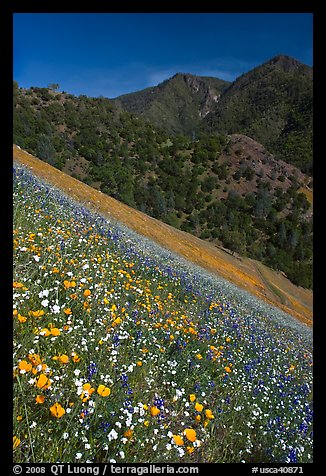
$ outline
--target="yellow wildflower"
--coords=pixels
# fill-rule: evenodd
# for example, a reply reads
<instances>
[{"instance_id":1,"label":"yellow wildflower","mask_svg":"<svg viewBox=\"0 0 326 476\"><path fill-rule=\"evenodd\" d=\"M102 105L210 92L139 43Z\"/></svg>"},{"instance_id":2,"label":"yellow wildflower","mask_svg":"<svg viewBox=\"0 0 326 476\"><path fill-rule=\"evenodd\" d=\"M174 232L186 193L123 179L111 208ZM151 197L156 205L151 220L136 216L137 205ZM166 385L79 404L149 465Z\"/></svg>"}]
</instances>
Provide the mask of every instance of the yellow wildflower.
<instances>
[{"instance_id":1,"label":"yellow wildflower","mask_svg":"<svg viewBox=\"0 0 326 476\"><path fill-rule=\"evenodd\" d=\"M18 318L19 322L23 323L27 321L27 318L26 317L21 315L18 313Z\"/></svg>"},{"instance_id":2,"label":"yellow wildflower","mask_svg":"<svg viewBox=\"0 0 326 476\"><path fill-rule=\"evenodd\" d=\"M100 384L97 389L97 393L102 396L105 397L109 396L111 392L110 388L106 387L102 384Z\"/></svg>"},{"instance_id":3,"label":"yellow wildflower","mask_svg":"<svg viewBox=\"0 0 326 476\"><path fill-rule=\"evenodd\" d=\"M34 353L35 354L29 354L28 359L29 357L29 359L35 367L36 366L41 365L42 363L42 361L39 355Z\"/></svg>"},{"instance_id":4,"label":"yellow wildflower","mask_svg":"<svg viewBox=\"0 0 326 476\"><path fill-rule=\"evenodd\" d=\"M18 437L14 436L13 437L13 449L16 449L19 445L21 441Z\"/></svg>"},{"instance_id":5,"label":"yellow wildflower","mask_svg":"<svg viewBox=\"0 0 326 476\"><path fill-rule=\"evenodd\" d=\"M38 310L34 311L29 311L29 315L33 315L31 316L36 317L38 318L44 315L44 311L42 310Z\"/></svg>"}]
</instances>

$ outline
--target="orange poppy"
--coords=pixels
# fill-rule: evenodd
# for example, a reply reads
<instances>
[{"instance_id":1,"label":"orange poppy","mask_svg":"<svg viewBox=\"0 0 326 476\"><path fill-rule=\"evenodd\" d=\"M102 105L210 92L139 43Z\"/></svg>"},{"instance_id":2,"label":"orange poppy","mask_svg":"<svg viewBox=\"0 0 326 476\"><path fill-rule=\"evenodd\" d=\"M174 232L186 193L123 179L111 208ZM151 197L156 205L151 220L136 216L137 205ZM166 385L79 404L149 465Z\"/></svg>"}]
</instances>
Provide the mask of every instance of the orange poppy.
<instances>
[{"instance_id":1,"label":"orange poppy","mask_svg":"<svg viewBox=\"0 0 326 476\"><path fill-rule=\"evenodd\" d=\"M40 374L39 378L38 379L37 384L36 384L38 388L45 389L49 388L49 387L51 384L51 382L45 374Z\"/></svg>"},{"instance_id":2,"label":"orange poppy","mask_svg":"<svg viewBox=\"0 0 326 476\"><path fill-rule=\"evenodd\" d=\"M62 407L60 403L55 403L51 408L50 406L50 411L53 417L54 416L56 418L60 418L66 413L64 408Z\"/></svg>"},{"instance_id":3,"label":"orange poppy","mask_svg":"<svg viewBox=\"0 0 326 476\"><path fill-rule=\"evenodd\" d=\"M15 282L14 280L13 284L13 288L22 288L23 286L23 284L19 282Z\"/></svg>"},{"instance_id":4,"label":"orange poppy","mask_svg":"<svg viewBox=\"0 0 326 476\"><path fill-rule=\"evenodd\" d=\"M205 412L205 414L206 418L210 419L214 419L215 418L211 410L207 409Z\"/></svg>"},{"instance_id":5,"label":"orange poppy","mask_svg":"<svg viewBox=\"0 0 326 476\"><path fill-rule=\"evenodd\" d=\"M178 435L173 435L173 437L174 441L177 446L181 446L184 445L184 441L182 437Z\"/></svg>"},{"instance_id":6,"label":"orange poppy","mask_svg":"<svg viewBox=\"0 0 326 476\"><path fill-rule=\"evenodd\" d=\"M73 362L78 363L80 361L80 357L74 352L71 353L71 354Z\"/></svg>"},{"instance_id":7,"label":"orange poppy","mask_svg":"<svg viewBox=\"0 0 326 476\"><path fill-rule=\"evenodd\" d=\"M60 355L59 359L60 363L65 364L67 364L69 360L69 357L65 354L61 354L63 355Z\"/></svg>"},{"instance_id":8,"label":"orange poppy","mask_svg":"<svg viewBox=\"0 0 326 476\"><path fill-rule=\"evenodd\" d=\"M32 368L32 365L25 360L24 360L20 362L18 366L21 371L29 372Z\"/></svg>"},{"instance_id":9,"label":"orange poppy","mask_svg":"<svg viewBox=\"0 0 326 476\"><path fill-rule=\"evenodd\" d=\"M29 357L29 359L35 367L36 366L41 365L42 363L42 361L39 355L34 353L35 354L29 354L28 359Z\"/></svg>"},{"instance_id":10,"label":"orange poppy","mask_svg":"<svg viewBox=\"0 0 326 476\"><path fill-rule=\"evenodd\" d=\"M154 416L158 415L160 412L160 411L156 406L152 406L150 410L151 415Z\"/></svg>"},{"instance_id":11,"label":"orange poppy","mask_svg":"<svg viewBox=\"0 0 326 476\"><path fill-rule=\"evenodd\" d=\"M83 390L84 390L80 396L80 397L84 403L88 400L90 399L90 397L95 390L94 387L93 389L89 383L87 383L83 385Z\"/></svg>"},{"instance_id":12,"label":"orange poppy","mask_svg":"<svg viewBox=\"0 0 326 476\"><path fill-rule=\"evenodd\" d=\"M34 311L29 311L29 315L32 315L34 317L38 317L38 318L44 315L44 311L42 310L38 310Z\"/></svg>"},{"instance_id":13,"label":"orange poppy","mask_svg":"<svg viewBox=\"0 0 326 476\"><path fill-rule=\"evenodd\" d=\"M133 434L133 430L129 429L124 432L124 437L125 437L129 439L131 438Z\"/></svg>"},{"instance_id":14,"label":"orange poppy","mask_svg":"<svg viewBox=\"0 0 326 476\"><path fill-rule=\"evenodd\" d=\"M184 430L184 433L186 437L189 441L194 442L196 439L196 431L190 428L188 428Z\"/></svg>"}]
</instances>

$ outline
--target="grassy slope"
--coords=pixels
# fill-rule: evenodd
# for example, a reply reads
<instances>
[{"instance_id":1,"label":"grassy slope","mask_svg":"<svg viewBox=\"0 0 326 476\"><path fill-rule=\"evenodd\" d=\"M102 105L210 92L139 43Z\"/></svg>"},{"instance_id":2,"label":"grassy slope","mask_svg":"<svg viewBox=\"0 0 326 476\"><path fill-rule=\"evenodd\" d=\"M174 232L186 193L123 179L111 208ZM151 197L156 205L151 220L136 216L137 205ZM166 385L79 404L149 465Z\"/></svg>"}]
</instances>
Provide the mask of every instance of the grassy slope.
<instances>
[{"instance_id":1,"label":"grassy slope","mask_svg":"<svg viewBox=\"0 0 326 476\"><path fill-rule=\"evenodd\" d=\"M14 146L13 149L14 159L32 168L34 173L55 185L76 199L85 203L88 207L115 218L137 232L153 240L163 246L181 255L187 259L227 279L240 287L273 305L278 307L299 319L307 324L312 325L312 291L302 289L294 285L282 275L271 270L256 261L245 258L238 259L213 245L163 223L125 205L112 198L101 193L56 169L28 153Z\"/></svg>"}]
</instances>

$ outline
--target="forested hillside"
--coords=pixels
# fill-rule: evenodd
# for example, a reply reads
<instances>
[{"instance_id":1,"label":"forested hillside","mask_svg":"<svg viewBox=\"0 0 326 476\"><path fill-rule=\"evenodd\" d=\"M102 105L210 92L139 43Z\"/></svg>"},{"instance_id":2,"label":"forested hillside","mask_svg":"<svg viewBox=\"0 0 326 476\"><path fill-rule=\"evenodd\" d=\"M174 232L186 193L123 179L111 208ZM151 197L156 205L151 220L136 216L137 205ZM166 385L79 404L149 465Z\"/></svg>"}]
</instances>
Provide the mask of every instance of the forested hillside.
<instances>
[{"instance_id":1,"label":"forested hillside","mask_svg":"<svg viewBox=\"0 0 326 476\"><path fill-rule=\"evenodd\" d=\"M279 158L298 167L306 173L312 173L313 99L313 80L312 69L290 57L278 56L241 76L227 89L210 113L204 119L204 129L228 133L243 133L253 138L264 145Z\"/></svg>"},{"instance_id":2,"label":"forested hillside","mask_svg":"<svg viewBox=\"0 0 326 476\"><path fill-rule=\"evenodd\" d=\"M197 132L202 120L219 100L222 93L231 83L217 78L209 77L204 77L187 74L178 73L171 78L164 81L157 86L133 93L127 94L119 97L114 100L117 105L123 109L141 116L148 120L158 127L163 127L169 134L184 134L192 136Z\"/></svg>"},{"instance_id":3,"label":"forested hillside","mask_svg":"<svg viewBox=\"0 0 326 476\"><path fill-rule=\"evenodd\" d=\"M246 136L202 133L195 137L170 135L141 118L120 109L110 99L100 98L78 97L49 88L22 89L14 82L14 143L31 152L41 159L125 203L167 223L240 254L255 258L285 273L294 283L308 288L312 287L312 208L304 193L311 184L310 179L296 168L277 159L262 146Z\"/></svg>"},{"instance_id":4,"label":"forested hillside","mask_svg":"<svg viewBox=\"0 0 326 476\"><path fill-rule=\"evenodd\" d=\"M171 134L185 134L193 138L200 131L207 133L221 133L226 134L241 133L249 136L262 144L278 158L296 166L306 173L312 174L313 95L313 69L288 56L279 55L240 76L232 83L213 78L196 76L188 74L178 74L154 87L115 98L116 103L124 109L147 119L157 126L162 127Z\"/></svg>"}]
</instances>

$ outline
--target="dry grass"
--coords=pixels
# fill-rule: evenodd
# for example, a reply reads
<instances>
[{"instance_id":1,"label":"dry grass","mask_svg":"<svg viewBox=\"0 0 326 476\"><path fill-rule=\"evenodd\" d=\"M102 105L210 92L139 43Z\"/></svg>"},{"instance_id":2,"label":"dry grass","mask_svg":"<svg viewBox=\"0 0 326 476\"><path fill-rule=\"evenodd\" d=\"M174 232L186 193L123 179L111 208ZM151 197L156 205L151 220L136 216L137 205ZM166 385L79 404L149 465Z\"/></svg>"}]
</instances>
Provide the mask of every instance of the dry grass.
<instances>
[{"instance_id":1,"label":"dry grass","mask_svg":"<svg viewBox=\"0 0 326 476\"><path fill-rule=\"evenodd\" d=\"M26 152L13 146L14 159L32 169L34 174L46 180L64 191L75 199L84 203L91 209L115 218L137 232L212 272L224 277L238 286L292 315L307 324L312 325L312 308L313 292L296 286L283 276L253 260L245 258L238 259L212 244L181 231L146 215L102 193L56 169Z\"/></svg>"},{"instance_id":2,"label":"dry grass","mask_svg":"<svg viewBox=\"0 0 326 476\"><path fill-rule=\"evenodd\" d=\"M305 187L302 187L297 191L303 193L306 197L311 206L312 204L313 206L313 192L312 190Z\"/></svg>"}]
</instances>

